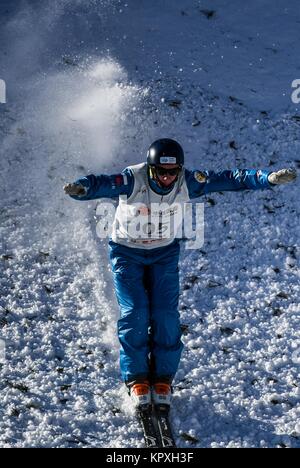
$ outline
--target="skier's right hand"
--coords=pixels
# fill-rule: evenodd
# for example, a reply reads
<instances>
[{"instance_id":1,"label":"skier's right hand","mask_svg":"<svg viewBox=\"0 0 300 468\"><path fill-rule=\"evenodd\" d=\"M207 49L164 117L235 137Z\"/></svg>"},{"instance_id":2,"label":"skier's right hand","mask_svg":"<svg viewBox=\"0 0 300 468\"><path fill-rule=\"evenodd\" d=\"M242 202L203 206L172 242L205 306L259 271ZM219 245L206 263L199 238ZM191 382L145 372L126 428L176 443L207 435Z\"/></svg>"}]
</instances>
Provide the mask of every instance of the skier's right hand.
<instances>
[{"instance_id":1,"label":"skier's right hand","mask_svg":"<svg viewBox=\"0 0 300 468\"><path fill-rule=\"evenodd\" d=\"M86 187L78 183L70 183L64 186L64 191L67 195L74 196L82 196L86 195L87 191Z\"/></svg>"}]
</instances>

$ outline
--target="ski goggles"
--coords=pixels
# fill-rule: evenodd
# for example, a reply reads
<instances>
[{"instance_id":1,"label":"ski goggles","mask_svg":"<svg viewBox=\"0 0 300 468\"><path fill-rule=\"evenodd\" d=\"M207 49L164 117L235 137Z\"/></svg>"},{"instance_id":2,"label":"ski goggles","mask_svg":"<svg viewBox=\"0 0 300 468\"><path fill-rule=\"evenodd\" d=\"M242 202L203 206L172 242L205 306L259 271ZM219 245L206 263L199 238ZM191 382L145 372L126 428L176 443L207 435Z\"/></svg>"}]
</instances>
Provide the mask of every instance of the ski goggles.
<instances>
[{"instance_id":1,"label":"ski goggles","mask_svg":"<svg viewBox=\"0 0 300 468\"><path fill-rule=\"evenodd\" d=\"M158 176L164 176L168 175L173 177L174 176L178 176L182 169L182 167L180 166L176 168L168 169L158 166L153 166L154 171L155 171Z\"/></svg>"}]
</instances>

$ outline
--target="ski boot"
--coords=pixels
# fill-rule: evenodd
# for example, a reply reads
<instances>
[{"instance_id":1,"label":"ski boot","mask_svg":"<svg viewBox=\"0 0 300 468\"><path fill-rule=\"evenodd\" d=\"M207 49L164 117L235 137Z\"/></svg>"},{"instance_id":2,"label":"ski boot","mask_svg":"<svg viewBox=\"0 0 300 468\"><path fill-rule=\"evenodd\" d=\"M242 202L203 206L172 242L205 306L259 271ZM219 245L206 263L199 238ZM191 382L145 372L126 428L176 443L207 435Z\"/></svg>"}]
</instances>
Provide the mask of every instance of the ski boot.
<instances>
[{"instance_id":1,"label":"ski boot","mask_svg":"<svg viewBox=\"0 0 300 468\"><path fill-rule=\"evenodd\" d=\"M155 407L164 410L168 412L170 408L172 391L171 384L165 381L158 381L153 384L152 389L152 401Z\"/></svg>"},{"instance_id":2,"label":"ski boot","mask_svg":"<svg viewBox=\"0 0 300 468\"><path fill-rule=\"evenodd\" d=\"M127 384L129 390L129 394L134 404L136 411L147 411L151 406L151 391L150 384L148 380L143 380L139 381L134 381Z\"/></svg>"}]
</instances>

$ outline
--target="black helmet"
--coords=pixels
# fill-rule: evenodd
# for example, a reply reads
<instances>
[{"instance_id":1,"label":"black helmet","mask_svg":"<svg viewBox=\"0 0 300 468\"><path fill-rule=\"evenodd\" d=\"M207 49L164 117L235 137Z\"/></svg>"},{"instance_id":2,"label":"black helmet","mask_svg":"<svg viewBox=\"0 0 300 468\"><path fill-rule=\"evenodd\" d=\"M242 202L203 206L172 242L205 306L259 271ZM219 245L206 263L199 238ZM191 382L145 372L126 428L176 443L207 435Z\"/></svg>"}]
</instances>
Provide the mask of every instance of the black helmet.
<instances>
[{"instance_id":1,"label":"black helmet","mask_svg":"<svg viewBox=\"0 0 300 468\"><path fill-rule=\"evenodd\" d=\"M147 164L150 166L154 166L164 164L177 164L180 166L184 166L184 152L180 144L174 140L170 139L160 139L152 143L148 150L147 157Z\"/></svg>"}]
</instances>

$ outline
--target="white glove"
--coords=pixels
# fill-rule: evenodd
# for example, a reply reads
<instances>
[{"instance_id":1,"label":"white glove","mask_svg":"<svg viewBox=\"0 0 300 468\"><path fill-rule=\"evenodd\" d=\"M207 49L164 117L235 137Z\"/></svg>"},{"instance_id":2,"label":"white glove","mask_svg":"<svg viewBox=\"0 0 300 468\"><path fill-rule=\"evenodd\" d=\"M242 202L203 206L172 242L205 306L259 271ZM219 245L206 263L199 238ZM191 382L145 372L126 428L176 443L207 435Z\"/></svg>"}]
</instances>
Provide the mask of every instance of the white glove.
<instances>
[{"instance_id":1,"label":"white glove","mask_svg":"<svg viewBox=\"0 0 300 468\"><path fill-rule=\"evenodd\" d=\"M283 169L276 172L272 172L268 177L268 181L273 184L277 185L281 184L285 184L293 181L296 180L297 176L297 171L294 169Z\"/></svg>"},{"instance_id":2,"label":"white glove","mask_svg":"<svg viewBox=\"0 0 300 468\"><path fill-rule=\"evenodd\" d=\"M64 190L67 195L74 196L83 196L87 194L87 189L83 185L74 183L71 183L64 186Z\"/></svg>"}]
</instances>

